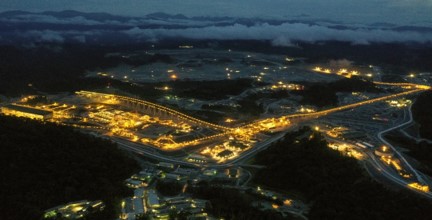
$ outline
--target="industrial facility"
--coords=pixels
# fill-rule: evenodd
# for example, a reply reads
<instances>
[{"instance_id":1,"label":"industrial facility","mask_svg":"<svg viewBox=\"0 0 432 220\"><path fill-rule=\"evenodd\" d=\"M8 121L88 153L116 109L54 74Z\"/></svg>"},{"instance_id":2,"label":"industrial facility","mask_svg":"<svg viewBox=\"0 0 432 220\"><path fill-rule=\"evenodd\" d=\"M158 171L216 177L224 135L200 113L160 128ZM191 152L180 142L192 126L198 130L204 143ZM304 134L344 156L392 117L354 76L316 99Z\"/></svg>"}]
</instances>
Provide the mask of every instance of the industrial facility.
<instances>
[{"instance_id":1,"label":"industrial facility","mask_svg":"<svg viewBox=\"0 0 432 220\"><path fill-rule=\"evenodd\" d=\"M40 120L44 120L51 119L53 116L53 112L36 108L25 106L13 104L11 104L1 107L1 113L7 115L19 117L23 117Z\"/></svg>"}]
</instances>

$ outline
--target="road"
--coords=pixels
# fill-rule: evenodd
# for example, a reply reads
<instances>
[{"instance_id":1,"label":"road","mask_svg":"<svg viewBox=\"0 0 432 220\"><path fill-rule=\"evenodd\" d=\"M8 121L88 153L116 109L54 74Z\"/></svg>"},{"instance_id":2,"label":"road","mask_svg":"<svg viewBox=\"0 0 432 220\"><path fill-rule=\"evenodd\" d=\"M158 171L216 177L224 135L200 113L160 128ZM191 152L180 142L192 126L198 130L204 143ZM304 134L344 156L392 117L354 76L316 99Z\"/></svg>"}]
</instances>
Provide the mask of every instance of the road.
<instances>
[{"instance_id":1,"label":"road","mask_svg":"<svg viewBox=\"0 0 432 220\"><path fill-rule=\"evenodd\" d=\"M196 167L205 166L211 168L226 168L243 162L254 156L257 153L269 147L273 143L281 139L290 130L298 125L292 125L288 128L281 132L258 144L252 148L244 152L238 157L232 160L222 164L211 164L201 165L185 161L182 159L173 158L161 155L154 149L150 148L119 138L113 138L111 139L118 143L119 147L132 152L152 158L159 161L163 161L181 165ZM415 89L395 94L367 100L360 102L346 105L314 113L288 115L282 117L286 119L293 118L303 118L305 117L309 119L315 118L339 111L355 108L360 106L382 101L423 91L426 89L416 86ZM432 199L432 192L423 192L409 187L408 184L403 178L396 174L389 172L388 167L384 166L383 163L377 160L375 155L369 150L366 154L370 160L368 160L383 176L395 183L405 188L407 188L415 192ZM408 112L409 120L395 126L379 132L377 136L380 141L392 149L400 160L404 163L415 176L419 183L426 184L422 177L408 162L398 150L382 137L386 133L401 128L412 123L413 121L412 114L410 105ZM178 115L182 118L187 120L196 121L196 119L189 116L187 117L180 113L170 109L170 111L159 105L154 106ZM232 128L219 127L219 126L199 121L197 121L201 124L230 132ZM129 101L142 101L133 99ZM401 85L405 87L409 85Z\"/></svg>"},{"instance_id":2,"label":"road","mask_svg":"<svg viewBox=\"0 0 432 220\"><path fill-rule=\"evenodd\" d=\"M148 147L143 147L143 145L134 143L120 138L111 137L111 139L117 143L119 147L125 150L131 151L140 155L144 155L153 159L161 161L168 162L176 164L196 167L200 167L201 165L195 163L191 163L180 159L172 158L163 155L159 155L155 150ZM288 131L284 131L260 143L256 146L249 150L243 153L238 157L232 160L222 164L214 164L206 165L206 167L213 168L227 168L246 160L250 158L260 151L265 149L270 146L273 142L277 141L283 137Z\"/></svg>"},{"instance_id":3,"label":"road","mask_svg":"<svg viewBox=\"0 0 432 220\"><path fill-rule=\"evenodd\" d=\"M413 90L407 91L382 97L377 98L364 101L334 108L318 112L313 113L299 114L284 116L282 117L289 118L294 118L303 117L314 118L322 116L339 111L341 111L385 100L423 91L425 89L415 89ZM267 148L272 143L280 139L288 131L285 131L268 139L263 142L258 144L251 149L246 151L236 158L223 164L213 164L208 166L215 168L229 167L239 162L247 159L254 155L258 152L262 150ZM146 150L139 145L134 143L119 139L113 139L120 144L122 148L130 150L139 154L145 155L155 159L169 162L191 166L197 166L196 164L187 162L185 161L166 157L162 155L155 154L155 152ZM380 136L384 133L402 127L412 122L412 117L410 113L411 118L410 121L404 123L392 128L386 130L379 133L378 136L382 141L390 146L392 146ZM402 156L401 158L409 165L410 169L414 170L406 161ZM420 177L415 171L416 176Z\"/></svg>"},{"instance_id":4,"label":"road","mask_svg":"<svg viewBox=\"0 0 432 220\"><path fill-rule=\"evenodd\" d=\"M388 171L388 167L384 165L381 161L378 161L376 156L370 150L365 152L369 159L368 162L383 176L394 183L404 188L406 188L416 193L426 197L432 199L432 192L425 192L414 189L408 186L409 182L408 182L397 174ZM403 156L396 148L383 138L383 135L388 132L399 129L412 123L413 121L411 109L411 105L408 109L409 120L405 122L395 126L379 132L377 135L380 141L392 149L398 157L410 170L415 176L420 183L425 184L425 182L422 177L417 171L417 170L413 168Z\"/></svg>"},{"instance_id":5,"label":"road","mask_svg":"<svg viewBox=\"0 0 432 220\"><path fill-rule=\"evenodd\" d=\"M408 121L398 125L382 131L377 134L379 135L377 135L380 141L382 142L393 150L401 161L407 165L411 172L415 174L416 177L420 183L425 184L425 182L421 176L418 173L409 163L397 149L391 144L383 138L383 134L403 127L412 123L413 122L412 111L411 112L412 105L409 106L408 111L409 120Z\"/></svg>"}]
</instances>

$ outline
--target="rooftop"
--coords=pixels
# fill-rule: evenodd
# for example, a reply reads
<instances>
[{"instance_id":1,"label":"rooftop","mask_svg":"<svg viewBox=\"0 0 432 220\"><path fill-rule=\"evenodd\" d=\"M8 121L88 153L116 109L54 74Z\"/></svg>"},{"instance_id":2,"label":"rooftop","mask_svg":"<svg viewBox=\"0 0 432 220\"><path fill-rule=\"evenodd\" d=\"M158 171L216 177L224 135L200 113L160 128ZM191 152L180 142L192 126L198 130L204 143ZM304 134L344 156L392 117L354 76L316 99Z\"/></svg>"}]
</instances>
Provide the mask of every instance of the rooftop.
<instances>
[{"instance_id":1,"label":"rooftop","mask_svg":"<svg viewBox=\"0 0 432 220\"><path fill-rule=\"evenodd\" d=\"M18 105L14 104L10 104L3 107L1 108L4 108L17 111L31 113L31 114L42 115L49 115L53 113L52 111L49 111L35 108L31 107Z\"/></svg>"}]
</instances>

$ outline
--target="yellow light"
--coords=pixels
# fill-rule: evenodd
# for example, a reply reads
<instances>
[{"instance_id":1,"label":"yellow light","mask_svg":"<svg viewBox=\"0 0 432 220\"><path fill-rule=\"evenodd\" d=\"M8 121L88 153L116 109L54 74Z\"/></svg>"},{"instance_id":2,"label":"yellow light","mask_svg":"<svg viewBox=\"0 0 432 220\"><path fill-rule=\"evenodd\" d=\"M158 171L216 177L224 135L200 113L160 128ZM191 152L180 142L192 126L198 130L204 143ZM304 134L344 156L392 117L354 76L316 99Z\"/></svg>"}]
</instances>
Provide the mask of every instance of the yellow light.
<instances>
[{"instance_id":1,"label":"yellow light","mask_svg":"<svg viewBox=\"0 0 432 220\"><path fill-rule=\"evenodd\" d=\"M340 69L339 72L342 73L347 73L348 72L347 69Z\"/></svg>"},{"instance_id":2,"label":"yellow light","mask_svg":"<svg viewBox=\"0 0 432 220\"><path fill-rule=\"evenodd\" d=\"M226 123L230 123L234 121L233 119L229 118L228 117L225 121Z\"/></svg>"},{"instance_id":3,"label":"yellow light","mask_svg":"<svg viewBox=\"0 0 432 220\"><path fill-rule=\"evenodd\" d=\"M422 185L416 182L415 182L408 184L409 187L425 192L429 192L429 186L425 185Z\"/></svg>"},{"instance_id":4,"label":"yellow light","mask_svg":"<svg viewBox=\"0 0 432 220\"><path fill-rule=\"evenodd\" d=\"M292 200L287 199L284 201L284 205L289 206L293 205L292 204Z\"/></svg>"},{"instance_id":5,"label":"yellow light","mask_svg":"<svg viewBox=\"0 0 432 220\"><path fill-rule=\"evenodd\" d=\"M175 74L173 74L169 77L172 79L177 79L177 75Z\"/></svg>"}]
</instances>

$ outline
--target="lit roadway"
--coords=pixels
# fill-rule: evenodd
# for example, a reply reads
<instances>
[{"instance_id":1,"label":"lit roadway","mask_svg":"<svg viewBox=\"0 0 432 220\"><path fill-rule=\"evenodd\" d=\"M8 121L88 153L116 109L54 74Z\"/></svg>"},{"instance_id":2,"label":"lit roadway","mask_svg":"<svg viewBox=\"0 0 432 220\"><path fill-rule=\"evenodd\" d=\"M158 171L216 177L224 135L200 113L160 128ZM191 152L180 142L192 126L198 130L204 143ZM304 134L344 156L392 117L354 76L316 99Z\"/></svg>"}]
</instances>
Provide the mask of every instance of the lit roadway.
<instances>
[{"instance_id":1,"label":"lit roadway","mask_svg":"<svg viewBox=\"0 0 432 220\"><path fill-rule=\"evenodd\" d=\"M251 149L243 153L238 157L225 163L221 164L202 164L202 165L185 161L181 159L171 158L157 153L157 150L150 148L152 147L143 148L143 145L119 138L113 137L109 137L117 143L120 148L154 159L161 161L168 162L181 165L192 166L196 167L199 166L204 166L214 168L223 168L232 166L240 162L248 159L254 155L258 152L267 148L274 142L278 140L284 136L286 132L282 132L262 142L255 146Z\"/></svg>"},{"instance_id":2,"label":"lit roadway","mask_svg":"<svg viewBox=\"0 0 432 220\"><path fill-rule=\"evenodd\" d=\"M82 95L95 95L105 97L111 97L120 100L144 105L175 116L180 119L184 120L218 130L222 130L223 132L215 135L181 143L177 143L177 148L180 148L200 143L214 138L218 138L222 136L227 135L233 132L237 132L252 131L256 133L263 131L263 130L253 131L255 126L272 118L268 118L242 126L238 128L231 128L206 122L169 108L153 103L129 97L123 96L85 91L81 91L76 93ZM382 101L423 91L431 87L424 85L419 85L408 83L395 83L373 82L376 84L392 86L399 86L412 88L416 89L406 91L399 93L363 101L317 112L311 113L305 113L288 115L277 118L273 118L281 122L286 121L293 118L318 117L324 116L328 114L349 109L355 108L360 106Z\"/></svg>"},{"instance_id":3,"label":"lit roadway","mask_svg":"<svg viewBox=\"0 0 432 220\"><path fill-rule=\"evenodd\" d=\"M424 91L426 87L415 86L416 89L381 97L342 106L314 113L296 114L280 117L284 119L297 118L302 118L307 117L311 118L323 116L328 114L353 108L386 100L419 92ZM191 166L202 166L179 159L166 157L166 156L158 154L155 149L147 148L143 148L141 144L137 144L129 141L118 138L111 138L118 143L121 148L162 161ZM217 168L228 167L248 159L260 151L266 148L276 141L283 137L287 131L278 134L258 144L251 149L244 152L241 155L234 159L221 164L212 164L207 166ZM381 135L384 133L401 127L412 122L412 116L409 121L390 129L380 132L379 136L382 141L392 147L408 166L412 169L418 178L419 176L400 154L386 141L382 139ZM400 84L395 84L391 83L391 85L398 85ZM408 86L403 83L402 86ZM414 87L411 83L408 85ZM406 186L406 182L402 183ZM191 120L191 117L186 118ZM387 82L382 84L388 84ZM259 123L258 121L253 123ZM224 132L227 134L230 132ZM244 128L245 126L240 127Z\"/></svg>"},{"instance_id":4,"label":"lit roadway","mask_svg":"<svg viewBox=\"0 0 432 220\"><path fill-rule=\"evenodd\" d=\"M367 156L370 160L366 160L379 171L379 173L394 183L404 188L406 188L419 194L432 199L432 192L426 192L415 189L408 186L409 182L408 182L396 173L389 172L389 167L385 165L380 161L377 158L372 151L368 150L363 151ZM414 173L417 179L420 183L425 184L423 180L416 170L410 165L399 151L395 148L387 141L382 137L385 133L401 128L412 123L413 121L411 110L411 105L408 110L409 112L409 120L403 123L393 127L387 129L382 131L377 134L378 138L387 146L391 148L397 155L400 160L409 168L412 173ZM349 145L353 146L353 145L337 139L329 138L328 139Z\"/></svg>"},{"instance_id":5,"label":"lit roadway","mask_svg":"<svg viewBox=\"0 0 432 220\"><path fill-rule=\"evenodd\" d=\"M404 180L398 175L394 173L392 173L388 171L389 167L385 166L381 161L377 160L377 158L374 154L373 151L367 150L362 149L362 152L366 155L365 159L370 159L365 161L369 162L376 170L380 171L379 172L381 176L382 175L394 183L404 188L407 188L418 193L423 194L428 197L432 199L432 194L416 190L407 186L408 182ZM352 143L345 142L339 139L329 138L331 137L326 137L328 140L341 143L358 148L360 148L356 146L351 144ZM373 173L369 175L373 176Z\"/></svg>"},{"instance_id":6,"label":"lit roadway","mask_svg":"<svg viewBox=\"0 0 432 220\"><path fill-rule=\"evenodd\" d=\"M143 149L143 145L119 138L111 137L117 143L119 147L132 152L152 158L158 161L163 161L175 164L198 167L224 168L239 164L254 156L257 153L267 148L274 142L284 137L287 132L298 126L290 124L284 131L277 134L264 141L257 144L252 148L242 153L237 157L231 160L218 164L199 164L187 162L182 159L168 157L160 154L155 149L148 147ZM373 82L378 85L399 86L411 89L403 92L367 100L334 108L312 113L296 114L283 116L275 119L281 121L289 121L290 119L299 118L311 119L327 115L335 112L342 111L382 101L412 94L430 89L429 86L406 83L395 83ZM236 128L229 128L209 123L186 115L166 107L140 100L122 96L121 99L151 106L171 114L176 115L181 119L196 123L222 131L224 131L214 136L218 137L232 133L242 129L246 130L254 129L255 125L259 125L260 122L266 122L269 118L257 121L247 125ZM388 167L382 164L370 150L364 153L371 159L367 161L379 171L379 173L394 183L426 197L432 199L432 192L426 192L418 190L408 186L409 182L407 182L401 177L395 173L389 172ZM401 128L413 122L411 107L408 109L409 115L409 120L401 124L382 131L377 134L378 138L395 152L400 160L414 173L418 182L424 184L424 180L418 173L392 145L381 136L386 133L393 130ZM263 130L257 130L254 132L259 132ZM204 139L211 139L210 136ZM190 143L197 143L195 141Z\"/></svg>"},{"instance_id":7,"label":"lit roadway","mask_svg":"<svg viewBox=\"0 0 432 220\"><path fill-rule=\"evenodd\" d=\"M379 85L400 86L414 89L394 94L376 98L363 101L317 112L311 113L294 114L280 117L275 119L281 121L286 121L295 118L315 118L336 112L350 109L382 101L423 91L430 88L429 86L412 84L410 83L395 83L373 82ZM153 108L176 116L182 119L209 127L218 130L223 130L224 132L213 136L218 137L229 134L239 129L251 130L249 128L253 129L253 126L270 119L267 118L235 129L209 123L192 117L172 109L153 103L133 98L122 96L84 91L81 91L76 94L85 95L96 95L105 97L106 96L113 97L124 101L128 101L149 106ZM194 165L194 164L179 160L168 158L162 155L156 154L155 150L150 148L144 149L142 145L116 138L112 139L120 144L122 148L126 148L139 154L143 154L159 160L168 161L175 163L187 165ZM216 167L229 166L252 156L259 151L264 149L274 142L282 138L285 132L281 132L281 133L258 144L250 150L244 152L236 158L223 164L210 165ZM389 143L381 138L382 134L391 130L396 129L412 122L412 117L409 121L394 128L393 128L380 132L379 137L382 141L394 149ZM196 144L198 141L191 141L190 144ZM213 137L206 137L205 139L210 139ZM419 176L415 171L415 175ZM402 160L406 163L405 159Z\"/></svg>"},{"instance_id":8,"label":"lit roadway","mask_svg":"<svg viewBox=\"0 0 432 220\"><path fill-rule=\"evenodd\" d=\"M409 182L407 182L400 177L399 175L390 173L387 169L389 167L384 166L381 162L377 160L375 155L373 155L373 152L365 152L372 161L369 161L379 172L382 175L393 182L394 183L404 188L408 189L426 197L432 199L432 193L430 192L425 192L418 190L415 189L408 186Z\"/></svg>"},{"instance_id":9,"label":"lit roadway","mask_svg":"<svg viewBox=\"0 0 432 220\"><path fill-rule=\"evenodd\" d=\"M408 109L409 115L409 119L407 122L400 124L396 126L382 131L378 133L378 137L382 142L393 150L398 156L408 167L415 175L418 181L421 183L425 184L424 180L422 178L418 173L408 162L399 151L387 141L383 138L383 134L391 131L397 129L401 128L412 123L413 122L412 111L411 113L412 104Z\"/></svg>"},{"instance_id":10,"label":"lit roadway","mask_svg":"<svg viewBox=\"0 0 432 220\"><path fill-rule=\"evenodd\" d=\"M206 127L212 128L217 130L228 131L232 130L232 128L210 123L190 116L167 107L154 103L130 97L111 94L100 93L89 91L80 91L75 94L87 96L92 96L94 95L102 97L108 97L117 99L123 101L130 102L138 104L141 104L166 113L172 115L174 115L180 119L188 121L194 123L202 125Z\"/></svg>"}]
</instances>

